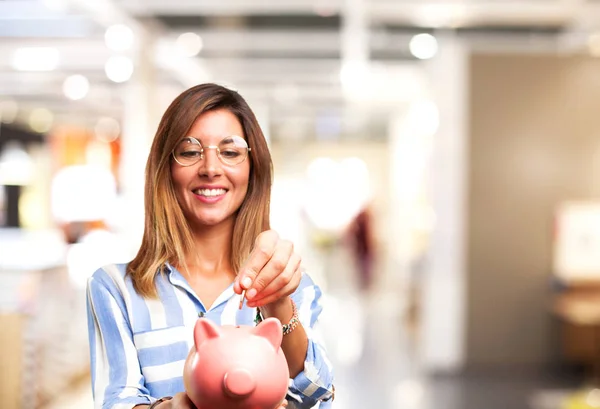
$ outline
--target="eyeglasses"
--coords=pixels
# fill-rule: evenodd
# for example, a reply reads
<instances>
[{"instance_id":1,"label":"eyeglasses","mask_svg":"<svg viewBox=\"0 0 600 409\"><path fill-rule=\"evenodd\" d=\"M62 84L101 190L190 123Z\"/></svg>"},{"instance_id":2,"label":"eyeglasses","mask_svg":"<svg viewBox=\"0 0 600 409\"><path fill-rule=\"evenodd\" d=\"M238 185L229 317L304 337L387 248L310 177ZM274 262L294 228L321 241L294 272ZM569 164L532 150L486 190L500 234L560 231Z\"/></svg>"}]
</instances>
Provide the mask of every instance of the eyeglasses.
<instances>
[{"instance_id":1,"label":"eyeglasses","mask_svg":"<svg viewBox=\"0 0 600 409\"><path fill-rule=\"evenodd\" d=\"M210 149L216 149L218 157L222 163L230 166L234 166L242 163L247 157L250 150L246 141L241 136L233 135L224 138L217 146L202 146L200 141L192 137L186 137L181 140L175 148L173 152L174 159L182 166L190 166L194 165L204 158L205 150Z\"/></svg>"}]
</instances>

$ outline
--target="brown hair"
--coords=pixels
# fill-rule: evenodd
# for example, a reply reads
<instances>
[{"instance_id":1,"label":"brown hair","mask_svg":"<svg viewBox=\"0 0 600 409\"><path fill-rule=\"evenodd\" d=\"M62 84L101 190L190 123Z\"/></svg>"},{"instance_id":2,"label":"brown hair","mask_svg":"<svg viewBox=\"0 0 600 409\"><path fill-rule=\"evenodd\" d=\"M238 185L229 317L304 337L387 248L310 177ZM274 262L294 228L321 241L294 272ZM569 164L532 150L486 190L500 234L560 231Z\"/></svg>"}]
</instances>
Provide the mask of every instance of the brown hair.
<instances>
[{"instance_id":1,"label":"brown hair","mask_svg":"<svg viewBox=\"0 0 600 409\"><path fill-rule=\"evenodd\" d=\"M128 265L127 272L132 278L134 288L142 296L152 298L156 297L155 277L159 271L163 272L166 261L172 264L185 264L185 255L195 253L190 227L176 198L171 176L170 166L173 148L187 134L198 117L205 112L222 109L228 110L238 118L249 146L250 174L247 194L237 213L233 233L231 260L232 267L237 272L249 254L256 238L261 232L270 229L269 213L272 178L272 161L264 135L253 112L239 93L216 84L201 84L185 91L176 98L167 109L161 120L151 147L146 167L145 184L145 226L141 245L136 256Z\"/></svg>"}]
</instances>

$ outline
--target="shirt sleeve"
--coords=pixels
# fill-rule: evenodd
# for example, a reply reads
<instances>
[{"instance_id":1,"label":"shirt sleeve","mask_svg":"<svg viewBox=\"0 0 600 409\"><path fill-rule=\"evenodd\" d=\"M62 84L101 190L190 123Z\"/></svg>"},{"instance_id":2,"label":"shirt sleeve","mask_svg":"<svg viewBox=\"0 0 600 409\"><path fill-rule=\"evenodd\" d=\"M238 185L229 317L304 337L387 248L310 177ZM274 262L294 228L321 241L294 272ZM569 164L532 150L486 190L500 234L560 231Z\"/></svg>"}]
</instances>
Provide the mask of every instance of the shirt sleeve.
<instances>
[{"instance_id":1,"label":"shirt sleeve","mask_svg":"<svg viewBox=\"0 0 600 409\"><path fill-rule=\"evenodd\" d=\"M290 407L305 409L311 408L321 401L321 408L330 407L329 403L333 397L333 368L327 356L326 349L321 341L317 326L319 316L322 310L320 302L321 296L321 290L305 272L304 272L300 285L292 297L298 308L299 318L308 336L308 347L303 371L290 381L288 400L292 400Z\"/></svg>"},{"instance_id":2,"label":"shirt sleeve","mask_svg":"<svg viewBox=\"0 0 600 409\"><path fill-rule=\"evenodd\" d=\"M137 405L153 403L156 399L150 396L141 373L140 367L126 308L126 304L122 295L112 280L105 271L100 269L87 282L87 308L91 366L92 388L95 409L130 409Z\"/></svg>"}]
</instances>

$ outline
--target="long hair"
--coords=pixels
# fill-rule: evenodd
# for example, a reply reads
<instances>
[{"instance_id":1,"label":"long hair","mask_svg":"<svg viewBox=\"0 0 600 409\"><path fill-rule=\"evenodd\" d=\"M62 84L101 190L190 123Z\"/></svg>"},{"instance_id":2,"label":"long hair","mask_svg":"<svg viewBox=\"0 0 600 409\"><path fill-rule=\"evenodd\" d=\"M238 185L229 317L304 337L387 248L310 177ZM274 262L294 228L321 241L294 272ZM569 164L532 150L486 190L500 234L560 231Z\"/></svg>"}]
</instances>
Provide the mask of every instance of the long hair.
<instances>
[{"instance_id":1,"label":"long hair","mask_svg":"<svg viewBox=\"0 0 600 409\"><path fill-rule=\"evenodd\" d=\"M195 254L195 249L190 227L177 200L172 180L170 167L173 151L177 143L187 134L198 117L205 112L222 109L230 111L239 120L249 147L250 172L248 190L243 202L238 210L234 224L230 262L236 274L250 253L256 238L261 232L270 229L270 199L272 179L272 162L265 138L253 112L239 93L218 85L209 83L196 86L185 91L174 100L163 115L153 141L146 165L145 182L145 226L141 245L137 254L127 267L127 273L131 276L134 288L142 296L152 298L157 296L155 281L158 272L164 272L165 262L185 265L186 254Z\"/></svg>"}]
</instances>

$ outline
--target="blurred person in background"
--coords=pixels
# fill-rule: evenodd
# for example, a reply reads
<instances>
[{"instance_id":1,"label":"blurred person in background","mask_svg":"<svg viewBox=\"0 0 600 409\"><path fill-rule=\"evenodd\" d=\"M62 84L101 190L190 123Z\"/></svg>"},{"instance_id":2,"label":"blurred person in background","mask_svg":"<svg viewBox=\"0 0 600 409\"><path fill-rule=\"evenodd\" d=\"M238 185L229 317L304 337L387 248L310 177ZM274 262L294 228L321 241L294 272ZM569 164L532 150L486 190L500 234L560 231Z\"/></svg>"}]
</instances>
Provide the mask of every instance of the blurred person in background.
<instances>
[{"instance_id":1,"label":"blurred person in background","mask_svg":"<svg viewBox=\"0 0 600 409\"><path fill-rule=\"evenodd\" d=\"M309 408L321 401L321 408L329 407L333 397L332 370L323 347L313 337L313 328L321 312L321 290L300 267L300 256L295 253L291 242L280 239L277 233L270 229L269 212L272 177L272 162L265 138L251 109L238 93L214 84L203 84L185 91L173 101L160 122L146 166L145 197L145 227L141 246L136 257L128 264L109 265L96 271L88 281L87 297L93 392L96 409L195 408L184 391L183 368L191 344L193 329L198 317L205 317L220 325L253 325L257 309L263 317L276 317L283 323L289 323L298 310L300 324L290 332L284 332L282 347L290 369L289 407ZM246 302L239 313L240 294L245 291Z\"/></svg>"},{"instance_id":2,"label":"blurred person in background","mask_svg":"<svg viewBox=\"0 0 600 409\"><path fill-rule=\"evenodd\" d=\"M373 220L371 212L368 206L365 206L354 218L348 227L346 234L345 240L351 252L355 258L356 270L358 274L358 279L359 289L364 292L368 292L372 287L374 279L375 245L373 234Z\"/></svg>"}]
</instances>

